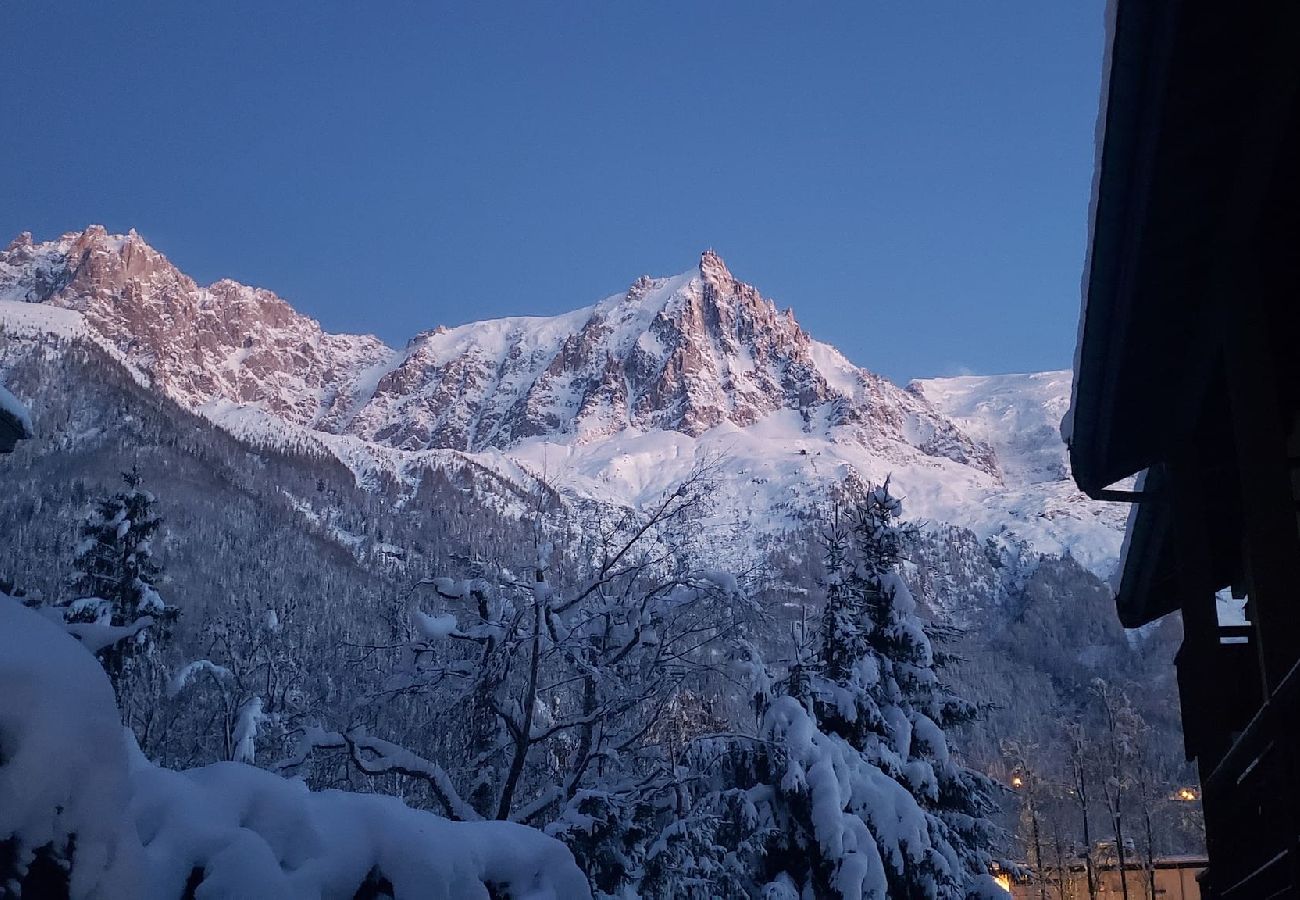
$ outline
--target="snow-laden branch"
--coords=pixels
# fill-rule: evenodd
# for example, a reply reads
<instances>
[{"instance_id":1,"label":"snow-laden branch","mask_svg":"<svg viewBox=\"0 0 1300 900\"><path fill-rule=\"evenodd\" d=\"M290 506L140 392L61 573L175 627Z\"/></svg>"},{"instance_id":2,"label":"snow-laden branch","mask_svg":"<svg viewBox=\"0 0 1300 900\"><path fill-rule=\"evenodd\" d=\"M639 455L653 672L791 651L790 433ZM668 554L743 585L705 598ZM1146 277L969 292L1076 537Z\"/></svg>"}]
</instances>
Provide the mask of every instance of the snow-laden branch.
<instances>
[{"instance_id":1,"label":"snow-laden branch","mask_svg":"<svg viewBox=\"0 0 1300 900\"><path fill-rule=\"evenodd\" d=\"M427 784L449 819L463 821L477 821L483 818L472 806L461 798L445 768L398 745L369 735L359 728L344 733L324 730L318 726L309 726L303 729L293 755L272 765L275 771L287 773L305 764L315 750L331 750L346 749L355 767L365 774L373 776L394 773L417 779Z\"/></svg>"},{"instance_id":2,"label":"snow-laden branch","mask_svg":"<svg viewBox=\"0 0 1300 900\"><path fill-rule=\"evenodd\" d=\"M229 669L206 659L200 659L191 662L182 667L172 678L168 687L169 696L175 697L203 673L207 673L216 681L228 680L233 679L233 674Z\"/></svg>"},{"instance_id":3,"label":"snow-laden branch","mask_svg":"<svg viewBox=\"0 0 1300 900\"><path fill-rule=\"evenodd\" d=\"M459 629L456 617L451 614L432 616L414 607L411 617L412 625L421 639L431 642L445 640L452 637L464 637L463 633Z\"/></svg>"},{"instance_id":4,"label":"snow-laden branch","mask_svg":"<svg viewBox=\"0 0 1300 900\"><path fill-rule=\"evenodd\" d=\"M122 641L134 637L155 623L154 617L146 615L138 618L128 625L115 626L98 622L82 623L69 623L64 626L68 632L79 640L91 653L97 653Z\"/></svg>"},{"instance_id":5,"label":"snow-laden branch","mask_svg":"<svg viewBox=\"0 0 1300 900\"><path fill-rule=\"evenodd\" d=\"M338 732L326 731L315 724L302 728L293 754L268 766L271 771L287 775L306 764L315 750L330 750L345 749L346 742L342 734Z\"/></svg>"},{"instance_id":6,"label":"snow-laden branch","mask_svg":"<svg viewBox=\"0 0 1300 900\"><path fill-rule=\"evenodd\" d=\"M482 818L473 807L461 798L445 769L440 766L393 743L366 735L363 730L358 729L344 735L354 764L365 773L372 775L395 773L425 781L450 818L465 821L477 820Z\"/></svg>"}]
</instances>

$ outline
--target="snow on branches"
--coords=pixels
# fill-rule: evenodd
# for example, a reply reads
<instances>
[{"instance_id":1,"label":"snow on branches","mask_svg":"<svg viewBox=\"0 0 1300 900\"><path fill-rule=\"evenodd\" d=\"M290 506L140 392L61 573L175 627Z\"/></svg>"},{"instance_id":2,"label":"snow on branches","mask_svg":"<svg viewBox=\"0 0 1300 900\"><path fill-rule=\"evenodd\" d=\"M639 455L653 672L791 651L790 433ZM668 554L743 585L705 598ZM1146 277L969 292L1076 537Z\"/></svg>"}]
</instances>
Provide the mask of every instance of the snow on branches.
<instances>
[{"instance_id":1,"label":"snow on branches","mask_svg":"<svg viewBox=\"0 0 1300 900\"><path fill-rule=\"evenodd\" d=\"M549 900L590 897L586 880L564 845L528 827L500 822L457 823L410 808L395 798L338 791L310 792L300 783L241 763L225 762L177 772L148 763L121 727L108 680L90 655L45 617L0 594L0 746L0 847L0 885L23 896L253 897L390 896L397 898L517 896Z\"/></svg>"},{"instance_id":2,"label":"snow on branches","mask_svg":"<svg viewBox=\"0 0 1300 900\"><path fill-rule=\"evenodd\" d=\"M165 680L162 648L168 641L179 610L165 603L156 589L163 571L153 557L153 541L161 524L154 495L142 489L140 475L134 470L123 475L125 489L98 501L81 526L75 561L76 573L71 585L74 598L62 610L69 630L98 655L110 677L128 723L157 700Z\"/></svg>"},{"instance_id":3,"label":"snow on branches","mask_svg":"<svg viewBox=\"0 0 1300 900\"><path fill-rule=\"evenodd\" d=\"M719 677L753 607L738 581L729 574L687 565L683 545L696 539L712 481L712 471L701 468L648 509L616 520L576 521L542 494L534 510L531 554L522 561L473 562L461 573L422 579L407 598L405 632L391 648L396 653L383 700L408 704L413 717L423 709L457 711L460 726L427 750L402 749L399 735L381 743L356 726L336 731L304 728L304 744L289 764L300 764L314 751L341 750L365 775L401 775L423 785L442 812L450 817L498 819L539 825L567 842L599 890L613 891L634 883L651 836L637 817L653 816L677 776L671 758L687 735L665 724L703 696L702 685Z\"/></svg>"},{"instance_id":4,"label":"snow on branches","mask_svg":"<svg viewBox=\"0 0 1300 900\"><path fill-rule=\"evenodd\" d=\"M827 574L819 635L801 634L795 657L767 694L755 691L761 718L757 736L714 741L698 750L712 755L711 772L694 790L695 816L708 816L756 836L714 863L729 868L739 892L791 898L810 895L849 898L921 897L960 900L973 896L1000 896L988 873L991 804L987 779L961 766L950 753L944 731L969 708L940 682L931 643L898 570L907 531L897 520L903 509L886 484L865 492L851 507L837 509L825 538ZM752 653L743 662L751 680L756 666Z\"/></svg>"}]
</instances>

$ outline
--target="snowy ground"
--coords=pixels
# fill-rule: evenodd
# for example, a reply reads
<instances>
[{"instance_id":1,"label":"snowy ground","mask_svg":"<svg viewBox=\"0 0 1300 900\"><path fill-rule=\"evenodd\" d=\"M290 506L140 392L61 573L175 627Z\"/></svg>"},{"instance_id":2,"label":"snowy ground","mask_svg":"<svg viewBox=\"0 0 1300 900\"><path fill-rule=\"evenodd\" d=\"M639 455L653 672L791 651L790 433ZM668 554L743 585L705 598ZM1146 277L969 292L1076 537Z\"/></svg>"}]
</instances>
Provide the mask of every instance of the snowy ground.
<instances>
[{"instance_id":1,"label":"snowy ground","mask_svg":"<svg viewBox=\"0 0 1300 900\"><path fill-rule=\"evenodd\" d=\"M454 823L382 795L310 791L301 783L240 763L220 763L182 772L158 768L143 758L121 725L111 686L95 658L58 625L0 593L0 823L0 844L13 839L21 871L42 846L66 847L75 836L69 893L74 897L180 897L194 869L203 872L198 897L347 897L376 872L393 884L394 896L416 898L488 898L490 885L529 900L564 900L591 896L586 881L565 845L526 826L496 822ZM0 879L22 876L0 868Z\"/></svg>"}]
</instances>

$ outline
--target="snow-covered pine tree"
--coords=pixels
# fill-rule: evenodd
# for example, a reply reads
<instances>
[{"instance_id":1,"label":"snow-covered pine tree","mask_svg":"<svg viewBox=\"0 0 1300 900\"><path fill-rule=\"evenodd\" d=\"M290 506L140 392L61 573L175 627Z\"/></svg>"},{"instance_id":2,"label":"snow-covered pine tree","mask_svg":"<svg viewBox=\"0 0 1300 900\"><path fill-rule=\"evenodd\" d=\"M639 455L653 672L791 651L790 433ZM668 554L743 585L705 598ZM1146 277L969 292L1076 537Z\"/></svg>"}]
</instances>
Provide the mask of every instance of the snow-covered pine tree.
<instances>
[{"instance_id":1,"label":"snow-covered pine tree","mask_svg":"<svg viewBox=\"0 0 1300 900\"><path fill-rule=\"evenodd\" d=\"M904 548L914 535L914 527L901 525L902 502L890 494L888 479L857 504L852 514L853 552L849 597L862 598L870 623L866 641L880 667L880 677L871 690L876 708L883 713L886 727L879 736L888 738L902 765L898 769L892 756L886 755L887 771L911 792L928 817L944 861L935 875L950 871L956 884L985 883L989 869L994 827L988 817L996 807L991 794L996 788L992 780L954 760L948 747L947 732L977 716L977 706L955 694L940 676L944 659L935 649L932 634L922 623L912 594L899 572ZM952 868L949 850L957 855L958 865Z\"/></svg>"},{"instance_id":2,"label":"snow-covered pine tree","mask_svg":"<svg viewBox=\"0 0 1300 900\"><path fill-rule=\"evenodd\" d=\"M153 557L152 542L161 525L154 495L142 488L138 470L122 474L126 489L98 501L81 526L71 590L75 598L65 606L64 616L69 625L95 625L115 640L89 640L100 648L97 653L109 676L128 724L132 724L133 713L157 700L166 681L162 653L171 637L171 628L178 615L177 608L164 603L156 588L162 578L162 569Z\"/></svg>"},{"instance_id":3,"label":"snow-covered pine tree","mask_svg":"<svg viewBox=\"0 0 1300 900\"><path fill-rule=\"evenodd\" d=\"M833 523L826 540L827 574L820 640L810 661L803 652L764 710L756 740L731 740L719 756L721 777L695 807L711 811L720 822L740 820L751 834L766 836L762 847L741 846L721 859L741 892L781 900L812 896L855 898L939 898L943 900L1003 896L988 874L992 784L951 757L944 730L972 712L938 678L931 644L898 569L908 530L898 523L902 505L885 484L872 490Z\"/></svg>"}]
</instances>

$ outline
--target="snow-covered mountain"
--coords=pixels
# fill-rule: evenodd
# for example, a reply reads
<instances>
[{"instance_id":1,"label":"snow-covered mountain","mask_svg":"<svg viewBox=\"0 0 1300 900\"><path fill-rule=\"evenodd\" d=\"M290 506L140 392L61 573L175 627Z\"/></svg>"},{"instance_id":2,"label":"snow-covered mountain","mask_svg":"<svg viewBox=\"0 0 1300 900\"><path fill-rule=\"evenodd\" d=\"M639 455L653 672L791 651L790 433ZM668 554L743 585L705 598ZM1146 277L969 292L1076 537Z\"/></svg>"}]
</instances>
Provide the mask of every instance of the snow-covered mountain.
<instances>
[{"instance_id":1,"label":"snow-covered mountain","mask_svg":"<svg viewBox=\"0 0 1300 900\"><path fill-rule=\"evenodd\" d=\"M577 496L633 507L659 495L703 460L718 461L718 514L745 522L751 533L772 533L822 498L828 484L851 473L870 481L892 476L912 516L966 526L978 535L1026 542L1043 553L1072 552L1097 573L1108 575L1118 553L1124 510L1088 501L1072 487L1056 428L1069 396L1069 373L922 380L903 388L851 363L832 347L817 341L753 287L736 279L712 250L702 254L698 267L672 278L639 277L628 290L561 316L500 319L426 331L396 350L369 336L330 334L271 292L224 280L200 287L136 234L114 235L95 225L44 243L22 234L0 254L0 322L13 337L54 333L96 341L157 390L241 436L317 445L340 457L364 481L382 470L398 482L420 465L455 453L519 481L540 475Z\"/></svg>"}]
</instances>

